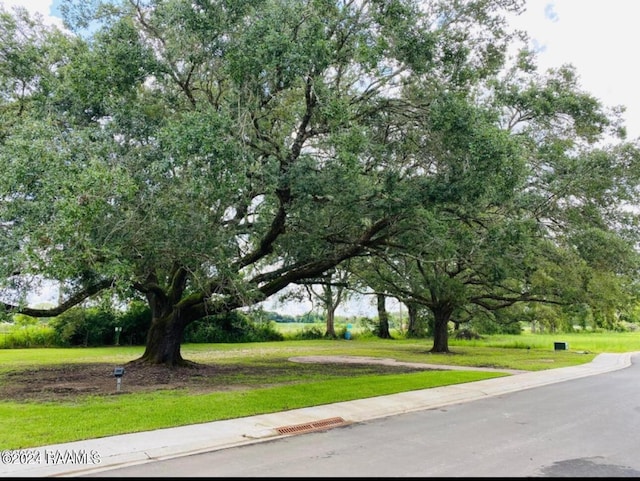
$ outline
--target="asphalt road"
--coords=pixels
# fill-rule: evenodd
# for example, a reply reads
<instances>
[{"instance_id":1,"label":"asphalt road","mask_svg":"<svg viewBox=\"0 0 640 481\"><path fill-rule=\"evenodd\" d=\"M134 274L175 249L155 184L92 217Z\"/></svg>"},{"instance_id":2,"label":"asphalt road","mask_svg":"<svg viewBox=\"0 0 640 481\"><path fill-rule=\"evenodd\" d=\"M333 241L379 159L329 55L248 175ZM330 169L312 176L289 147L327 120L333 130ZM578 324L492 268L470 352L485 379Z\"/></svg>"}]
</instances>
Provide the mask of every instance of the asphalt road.
<instances>
[{"instance_id":1,"label":"asphalt road","mask_svg":"<svg viewBox=\"0 0 640 481\"><path fill-rule=\"evenodd\" d=\"M147 463L95 473L94 476L123 477L640 477L640 354L635 353L629 367L613 371L457 404L370 420L317 432L302 434L206 453Z\"/></svg>"}]
</instances>

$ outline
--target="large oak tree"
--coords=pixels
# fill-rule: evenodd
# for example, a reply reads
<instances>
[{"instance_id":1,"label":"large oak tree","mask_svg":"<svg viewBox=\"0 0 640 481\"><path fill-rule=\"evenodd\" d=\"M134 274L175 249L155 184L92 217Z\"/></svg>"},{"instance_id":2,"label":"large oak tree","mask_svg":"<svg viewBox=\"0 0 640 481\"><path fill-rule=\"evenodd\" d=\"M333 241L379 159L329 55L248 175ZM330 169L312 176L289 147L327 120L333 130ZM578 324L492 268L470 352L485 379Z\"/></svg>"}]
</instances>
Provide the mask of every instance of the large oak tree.
<instances>
[{"instance_id":1,"label":"large oak tree","mask_svg":"<svg viewBox=\"0 0 640 481\"><path fill-rule=\"evenodd\" d=\"M144 296L153 314L142 362L176 365L184 362L179 349L185 326L202 317L262 301L296 281L319 276L346 260L392 244L395 236L409 228L416 209L451 205L461 199L469 206L497 185L511 186L509 176L521 162L516 145L467 100L468 89L500 69L511 37L505 32L503 14L520 9L521 1L300 0L134 0L104 2L67 2L64 7L71 36L33 21L23 12L2 14L0 124L0 254L6 291L5 308L35 316L54 316L93 296L112 291L122 296ZM34 281L44 278L64 282L66 298L49 311L30 308L23 303Z\"/></svg>"},{"instance_id":2,"label":"large oak tree","mask_svg":"<svg viewBox=\"0 0 640 481\"><path fill-rule=\"evenodd\" d=\"M590 306L596 310L623 310L637 290L639 259L638 206L640 202L640 152L636 143L625 143L617 109L609 110L593 97L581 90L574 69L569 66L543 73L537 73L524 53L513 69L487 83L474 103L494 113L502 130L498 132L477 117L465 128L460 120L466 117L452 106L446 110L462 143L474 137L472 132L482 132L487 142L505 142L505 136L516 143L522 155L515 157L523 163L501 163L515 169L510 175L503 175L489 188L484 187L488 177L467 178L469 182L450 204L428 205L414 212L413 229L406 229L395 238L395 248L375 252L379 260L363 262L360 273L383 290L408 303L428 308L433 318L433 352L448 352L448 325L455 315L459 320L470 309L492 312L519 303L543 303L562 306ZM483 193L467 201L465 195L475 190ZM448 136L447 154L451 153L453 136ZM442 162L446 155L438 154L436 158ZM455 158L463 158L462 152L455 152ZM462 151L475 146L463 144ZM433 153L426 144L423 152Z\"/></svg>"}]
</instances>

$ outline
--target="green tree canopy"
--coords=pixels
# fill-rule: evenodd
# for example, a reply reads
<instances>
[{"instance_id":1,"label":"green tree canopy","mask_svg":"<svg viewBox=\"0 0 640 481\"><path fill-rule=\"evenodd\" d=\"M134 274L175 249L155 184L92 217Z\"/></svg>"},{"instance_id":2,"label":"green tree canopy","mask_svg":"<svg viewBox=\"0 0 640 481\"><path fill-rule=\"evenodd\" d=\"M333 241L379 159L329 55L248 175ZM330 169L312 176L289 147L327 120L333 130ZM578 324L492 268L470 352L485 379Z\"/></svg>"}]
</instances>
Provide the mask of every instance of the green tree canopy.
<instances>
[{"instance_id":1,"label":"green tree canopy","mask_svg":"<svg viewBox=\"0 0 640 481\"><path fill-rule=\"evenodd\" d=\"M232 1L170 0L66 2L66 23L76 36L43 26L25 15L2 12L3 41L0 50L9 60L0 80L0 165L4 181L0 187L0 250L5 284L21 294L4 306L34 316L57 315L88 298L111 290L124 297L144 296L153 316L142 362L181 364L180 344L185 327L197 319L260 302L293 283L320 276L346 260L401 247L418 227L422 211L465 221L508 206L514 216L533 215L547 195L568 188L540 218L566 221L590 207L601 220L605 200L620 197L627 174L621 156L597 155L571 139L573 131L588 142L611 121L589 97L575 94L569 69L538 84L533 76L502 75L513 36L506 29L505 14L523 7L520 0L438 1L236 0ZM43 278L65 282L66 299L51 311L28 308L22 303L33 279ZM583 158L600 167L597 187L569 181L584 167ZM618 176L612 178L606 169L612 157L620 160ZM521 121L506 124L509 110L522 113ZM625 149L629 162L635 161L635 149ZM626 193L638 193L630 181Z\"/></svg>"}]
</instances>

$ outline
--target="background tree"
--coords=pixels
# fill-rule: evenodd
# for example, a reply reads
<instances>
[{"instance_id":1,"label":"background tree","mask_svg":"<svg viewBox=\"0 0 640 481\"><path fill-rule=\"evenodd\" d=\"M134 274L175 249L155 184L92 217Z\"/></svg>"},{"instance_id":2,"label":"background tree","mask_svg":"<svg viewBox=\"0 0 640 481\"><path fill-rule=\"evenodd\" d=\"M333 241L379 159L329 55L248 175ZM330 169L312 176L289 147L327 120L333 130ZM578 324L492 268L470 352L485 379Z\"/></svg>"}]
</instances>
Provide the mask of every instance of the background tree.
<instances>
[{"instance_id":1,"label":"background tree","mask_svg":"<svg viewBox=\"0 0 640 481\"><path fill-rule=\"evenodd\" d=\"M296 283L301 286L306 297L313 303L318 302L320 305L325 315L325 337L335 339L338 337L335 330L335 316L337 308L350 297L349 284L350 272L346 269L349 263L347 260L343 268L338 268L329 270L320 277L313 279L309 279ZM291 290L281 298L285 299L301 299L303 294L302 290Z\"/></svg>"},{"instance_id":2,"label":"background tree","mask_svg":"<svg viewBox=\"0 0 640 481\"><path fill-rule=\"evenodd\" d=\"M425 317L425 310L420 308L423 307L411 299L407 301L403 301L407 307L408 320L407 329L407 337L416 339L425 337L430 334L428 313ZM431 332L433 327L431 326Z\"/></svg>"},{"instance_id":3,"label":"background tree","mask_svg":"<svg viewBox=\"0 0 640 481\"><path fill-rule=\"evenodd\" d=\"M621 135L616 112L609 113L594 99L580 90L573 69L566 67L543 76L533 75L525 68L515 84L510 76L504 81L491 81L482 92L483 101L475 104L500 113L498 124L476 114L461 138L473 140L476 131L492 142L505 142L505 134L519 146L512 151L522 164L511 162L512 173L501 177L496 189L486 189L470 203L463 196L479 187L470 180L458 194L458 200L436 210L427 209L413 218L414 228L405 230L398 239L398 249L380 253L385 262L376 264L376 274L389 292L427 307L434 316L434 352L448 352L448 323L472 304L489 312L511 306L517 302L542 302L561 305L578 305L588 302L597 302L609 318L627 304L638 268L636 214L627 207L638 203L638 149L634 144L596 145L610 130ZM445 111L460 133L464 115L459 101ZM592 280L601 278L610 296L592 293ZM432 156L442 160L442 153L425 150ZM462 159L464 150L452 154ZM478 177L475 183L486 182L486 178ZM502 132L495 132L496 125L502 125ZM516 156L518 149L525 154Z\"/></svg>"},{"instance_id":4,"label":"background tree","mask_svg":"<svg viewBox=\"0 0 640 481\"><path fill-rule=\"evenodd\" d=\"M367 257L366 258L358 259L351 263L354 281L352 283L353 289L361 295L373 297L375 300L375 306L377 314L377 319L368 322L371 332L378 337L382 339L392 339L391 330L391 322L389 313L387 309L387 299L389 295L385 288L384 284L380 282L378 277L375 272L375 268L372 264L375 258Z\"/></svg>"}]
</instances>

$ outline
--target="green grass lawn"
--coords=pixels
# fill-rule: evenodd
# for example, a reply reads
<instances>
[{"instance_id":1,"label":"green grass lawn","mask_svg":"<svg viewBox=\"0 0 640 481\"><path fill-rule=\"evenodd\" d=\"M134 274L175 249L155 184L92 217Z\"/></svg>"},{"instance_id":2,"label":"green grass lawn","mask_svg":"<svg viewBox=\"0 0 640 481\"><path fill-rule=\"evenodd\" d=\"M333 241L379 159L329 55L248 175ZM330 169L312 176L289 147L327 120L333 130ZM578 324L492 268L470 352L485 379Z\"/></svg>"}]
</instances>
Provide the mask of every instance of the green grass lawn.
<instances>
[{"instance_id":1,"label":"green grass lawn","mask_svg":"<svg viewBox=\"0 0 640 481\"><path fill-rule=\"evenodd\" d=\"M505 375L501 373L469 371L426 371L398 374L362 375L357 369L345 369L325 375L316 371L312 373L301 365L286 361L290 356L323 355L365 356L434 364L521 369L534 371L576 365L591 361L599 352L640 352L640 333L586 333L556 335L526 334L515 336L490 336L478 341L450 340L450 354L430 354L431 340L376 339L295 341L237 344L191 344L183 346L183 357L199 363L242 366L251 371L252 365L279 373L266 388L264 377L243 374L239 388L202 394L179 390L104 396L88 395L63 402L19 401L0 401L0 449L19 449L141 431L227 419L447 385L463 383ZM122 365L141 356L143 347L124 347L0 350L0 389L7 381L7 375L20 370L71 363L110 363ZM569 350L554 351L554 342L568 342Z\"/></svg>"}]
</instances>

